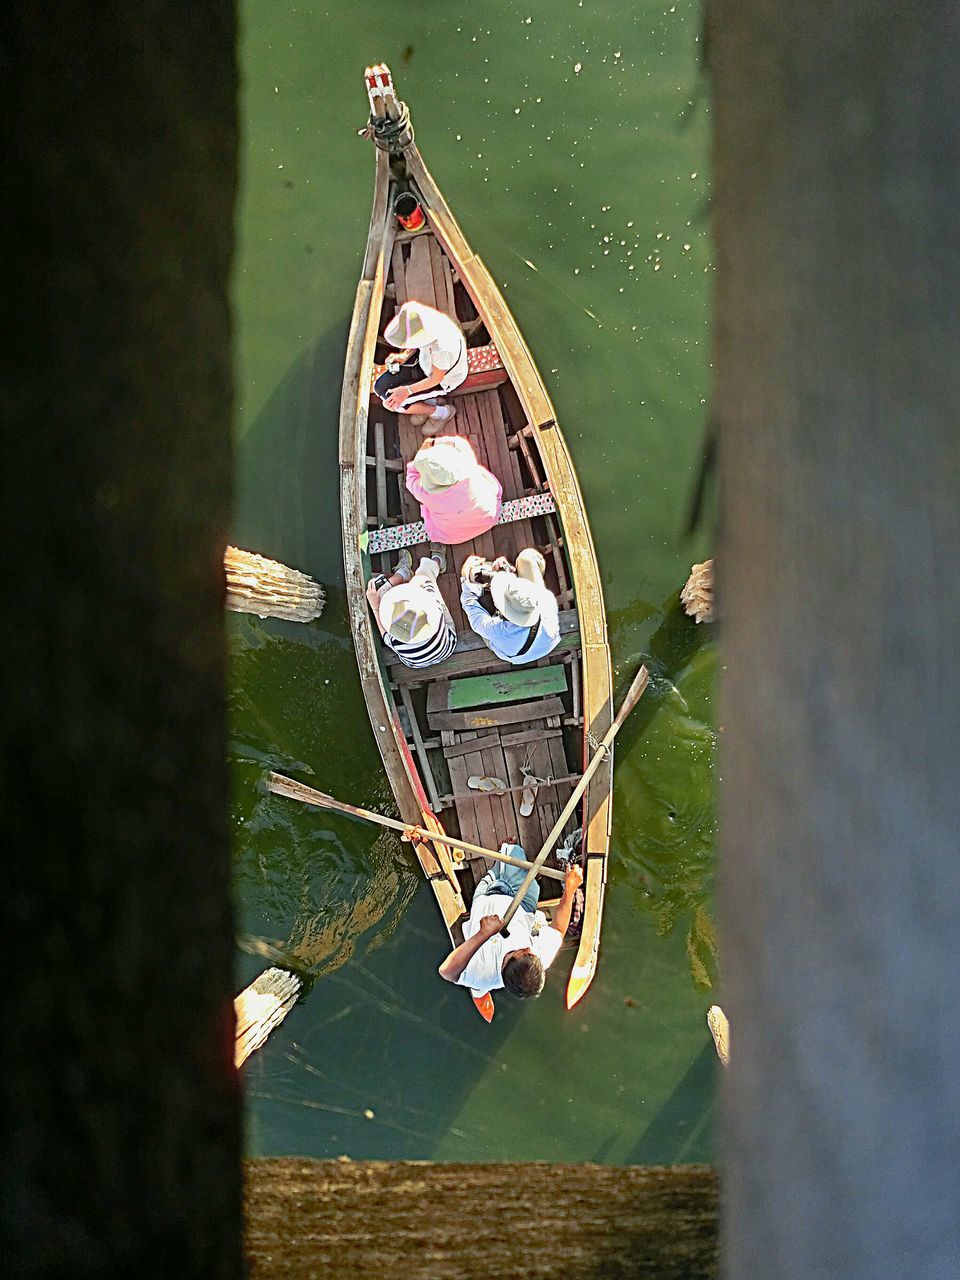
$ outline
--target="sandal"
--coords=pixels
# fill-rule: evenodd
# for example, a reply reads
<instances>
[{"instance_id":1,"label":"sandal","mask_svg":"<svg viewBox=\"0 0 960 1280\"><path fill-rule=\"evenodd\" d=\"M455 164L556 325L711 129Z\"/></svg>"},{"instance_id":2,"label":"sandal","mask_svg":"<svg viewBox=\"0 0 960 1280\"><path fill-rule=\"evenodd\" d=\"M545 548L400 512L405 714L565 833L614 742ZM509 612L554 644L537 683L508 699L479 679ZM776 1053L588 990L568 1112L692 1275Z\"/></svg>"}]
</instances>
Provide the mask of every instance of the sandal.
<instances>
[{"instance_id":1,"label":"sandal","mask_svg":"<svg viewBox=\"0 0 960 1280\"><path fill-rule=\"evenodd\" d=\"M500 792L506 790L507 783L496 777L474 775L468 778L467 784L470 789L482 792Z\"/></svg>"},{"instance_id":2,"label":"sandal","mask_svg":"<svg viewBox=\"0 0 960 1280\"><path fill-rule=\"evenodd\" d=\"M536 805L538 779L524 769L523 774L523 780L525 784L522 794L519 809L520 816L527 817L531 815Z\"/></svg>"}]
</instances>

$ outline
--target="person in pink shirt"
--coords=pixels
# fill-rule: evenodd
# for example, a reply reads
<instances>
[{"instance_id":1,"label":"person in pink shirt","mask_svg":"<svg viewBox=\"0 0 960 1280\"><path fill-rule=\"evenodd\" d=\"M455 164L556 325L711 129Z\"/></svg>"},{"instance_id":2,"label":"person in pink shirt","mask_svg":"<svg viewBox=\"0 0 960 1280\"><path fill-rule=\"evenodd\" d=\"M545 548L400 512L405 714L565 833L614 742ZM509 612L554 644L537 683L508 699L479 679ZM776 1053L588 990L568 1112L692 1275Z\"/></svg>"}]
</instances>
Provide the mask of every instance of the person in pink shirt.
<instances>
[{"instance_id":1,"label":"person in pink shirt","mask_svg":"<svg viewBox=\"0 0 960 1280\"><path fill-rule=\"evenodd\" d=\"M407 467L405 485L420 504L427 534L432 542L454 545L470 540L484 533L496 524L501 512L502 485L498 479L479 462L468 440L462 437L440 436L427 440Z\"/></svg>"}]
</instances>

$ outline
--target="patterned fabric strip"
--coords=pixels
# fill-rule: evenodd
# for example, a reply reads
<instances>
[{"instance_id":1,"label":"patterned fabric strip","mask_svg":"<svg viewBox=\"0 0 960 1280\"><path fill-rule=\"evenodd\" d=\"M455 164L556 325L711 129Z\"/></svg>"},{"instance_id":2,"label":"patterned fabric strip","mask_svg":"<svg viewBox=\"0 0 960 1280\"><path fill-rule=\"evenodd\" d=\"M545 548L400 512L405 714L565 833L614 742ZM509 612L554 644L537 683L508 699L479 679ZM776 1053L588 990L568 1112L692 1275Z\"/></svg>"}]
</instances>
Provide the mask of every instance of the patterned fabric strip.
<instances>
[{"instance_id":1,"label":"patterned fabric strip","mask_svg":"<svg viewBox=\"0 0 960 1280\"><path fill-rule=\"evenodd\" d=\"M374 529L361 535L361 545L366 537L366 549L371 555L429 542L423 521L408 524ZM503 503L498 524L505 524L557 511L553 495L545 492L529 495Z\"/></svg>"}]
</instances>

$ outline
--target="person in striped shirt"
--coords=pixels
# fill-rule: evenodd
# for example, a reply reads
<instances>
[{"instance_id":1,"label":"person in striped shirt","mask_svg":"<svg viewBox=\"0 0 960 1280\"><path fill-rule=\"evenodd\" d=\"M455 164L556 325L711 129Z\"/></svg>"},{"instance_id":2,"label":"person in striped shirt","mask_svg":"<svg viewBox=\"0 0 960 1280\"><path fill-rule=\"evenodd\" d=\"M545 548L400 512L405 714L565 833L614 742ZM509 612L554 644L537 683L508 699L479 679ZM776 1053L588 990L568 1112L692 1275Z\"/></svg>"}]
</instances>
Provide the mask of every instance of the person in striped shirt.
<instances>
[{"instance_id":1,"label":"person in striped shirt","mask_svg":"<svg viewBox=\"0 0 960 1280\"><path fill-rule=\"evenodd\" d=\"M391 578L375 577L369 582L366 593L379 631L385 644L392 649L402 663L410 668L422 668L440 663L453 653L457 642L456 626L437 586L437 578L446 568L445 548L431 543L431 555L422 558L414 575L410 551L403 549Z\"/></svg>"}]
</instances>

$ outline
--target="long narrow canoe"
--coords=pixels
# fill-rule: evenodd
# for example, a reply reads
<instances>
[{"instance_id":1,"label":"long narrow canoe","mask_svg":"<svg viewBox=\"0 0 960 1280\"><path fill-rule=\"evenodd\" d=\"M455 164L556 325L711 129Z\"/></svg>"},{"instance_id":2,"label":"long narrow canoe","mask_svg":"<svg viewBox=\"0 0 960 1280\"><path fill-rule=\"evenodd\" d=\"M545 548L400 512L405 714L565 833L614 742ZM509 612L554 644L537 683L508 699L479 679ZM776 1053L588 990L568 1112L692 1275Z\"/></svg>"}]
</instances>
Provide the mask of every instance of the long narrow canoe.
<instances>
[{"instance_id":1,"label":"long narrow canoe","mask_svg":"<svg viewBox=\"0 0 960 1280\"><path fill-rule=\"evenodd\" d=\"M339 445L344 557L350 617L367 711L400 812L409 823L495 850L504 840L520 844L532 859L612 720L611 666L600 578L581 493L547 390L512 316L487 269L470 247L414 143L408 111L395 94L389 70L381 64L364 72L372 116L364 133L376 143L375 191L365 256L348 341L341 406ZM456 317L467 337L470 375L454 394L457 413L451 431L469 438L480 460L502 480L505 517L486 535L447 550L448 569L438 583L460 632L457 650L445 663L423 670L407 669L383 646L365 599L365 584L374 572L390 573L400 545L427 551L418 506L404 486L404 471L423 439L407 415L387 412L372 392L372 383L389 349L381 334L398 307L407 300L422 301ZM527 546L538 546L547 560L547 582L560 601L562 642L548 657L526 667L502 663L472 634L459 604L459 567L468 554L514 557ZM568 828L582 828L585 876L581 932L566 994L568 1009L580 999L593 979L598 957L612 813L612 756L597 770ZM413 847L436 898L451 945L459 944L474 889L489 865L484 858L461 858L449 846L423 843ZM417 232L400 228L392 204L401 191L416 195L425 213L425 223ZM532 814L520 813L524 772L555 781L538 787ZM499 777L509 789L485 795L467 786L470 777ZM541 905L548 917L556 902L556 879L541 880ZM488 1020L494 1008L489 997L477 1005Z\"/></svg>"}]
</instances>

